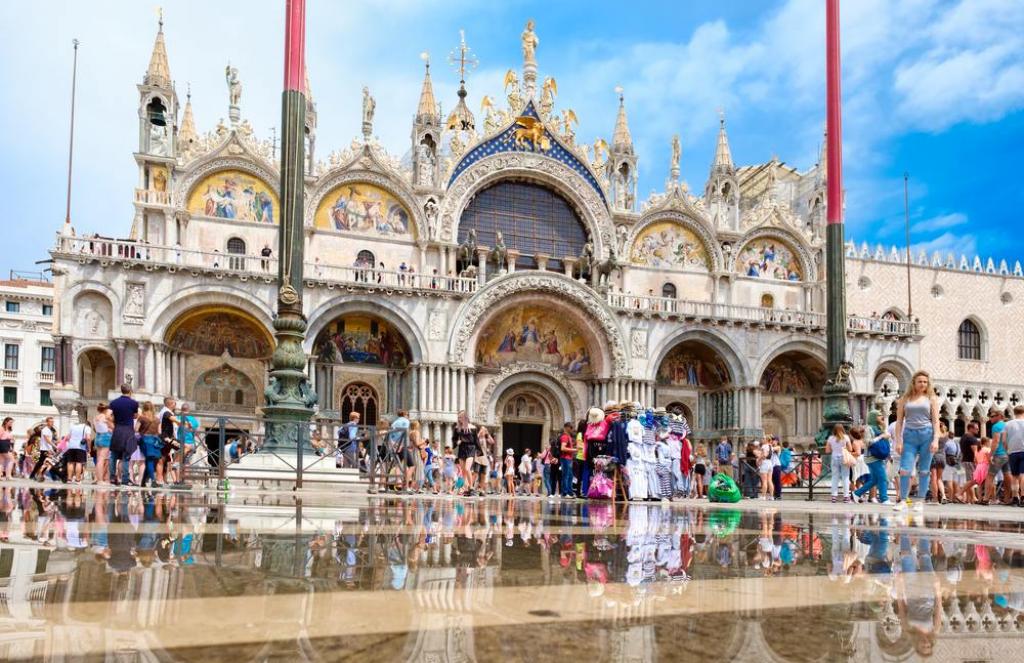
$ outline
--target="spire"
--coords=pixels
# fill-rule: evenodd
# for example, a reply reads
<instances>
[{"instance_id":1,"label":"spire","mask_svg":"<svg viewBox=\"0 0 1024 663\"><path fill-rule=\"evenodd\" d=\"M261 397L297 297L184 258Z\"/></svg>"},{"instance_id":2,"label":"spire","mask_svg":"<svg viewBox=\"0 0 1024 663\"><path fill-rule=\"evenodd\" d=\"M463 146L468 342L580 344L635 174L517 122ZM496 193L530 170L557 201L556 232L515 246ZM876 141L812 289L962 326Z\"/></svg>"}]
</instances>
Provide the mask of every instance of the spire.
<instances>
[{"instance_id":1,"label":"spire","mask_svg":"<svg viewBox=\"0 0 1024 663\"><path fill-rule=\"evenodd\" d=\"M613 134L613 149L623 149L632 150L632 140L630 131L628 125L624 103L623 88L619 87L615 89L619 94L620 103L615 128Z\"/></svg>"},{"instance_id":2,"label":"spire","mask_svg":"<svg viewBox=\"0 0 1024 663\"><path fill-rule=\"evenodd\" d=\"M719 171L734 172L734 167L726 130L724 111L720 111L720 128L718 136L714 161L712 166L712 170Z\"/></svg>"},{"instance_id":3,"label":"spire","mask_svg":"<svg viewBox=\"0 0 1024 663\"><path fill-rule=\"evenodd\" d=\"M827 128L823 132L823 137L816 169L816 184L819 185L827 181Z\"/></svg>"},{"instance_id":4,"label":"spire","mask_svg":"<svg viewBox=\"0 0 1024 663\"><path fill-rule=\"evenodd\" d=\"M425 72L416 117L416 121L420 123L424 122L429 118L436 118L438 114L437 105L432 86L430 75L430 70L429 53L423 52L421 56L425 63Z\"/></svg>"},{"instance_id":5,"label":"spire","mask_svg":"<svg viewBox=\"0 0 1024 663\"><path fill-rule=\"evenodd\" d=\"M198 137L195 125L191 100L190 85L187 94L187 99L178 136L178 140L183 149L187 150L188 146L192 144Z\"/></svg>"},{"instance_id":6,"label":"spire","mask_svg":"<svg viewBox=\"0 0 1024 663\"><path fill-rule=\"evenodd\" d=\"M449 54L449 63L458 70L460 77L460 87L458 91L459 100L446 122L446 127L453 130L470 131L475 131L475 118L465 102L468 93L465 87L465 80L467 71L471 71L478 66L479 61L466 44L464 30L460 30L460 45Z\"/></svg>"},{"instance_id":7,"label":"spire","mask_svg":"<svg viewBox=\"0 0 1024 663\"><path fill-rule=\"evenodd\" d=\"M144 84L156 87L170 88L171 80L163 30L163 20L161 11L158 26L159 24L158 33L156 37L149 64L144 80Z\"/></svg>"}]
</instances>

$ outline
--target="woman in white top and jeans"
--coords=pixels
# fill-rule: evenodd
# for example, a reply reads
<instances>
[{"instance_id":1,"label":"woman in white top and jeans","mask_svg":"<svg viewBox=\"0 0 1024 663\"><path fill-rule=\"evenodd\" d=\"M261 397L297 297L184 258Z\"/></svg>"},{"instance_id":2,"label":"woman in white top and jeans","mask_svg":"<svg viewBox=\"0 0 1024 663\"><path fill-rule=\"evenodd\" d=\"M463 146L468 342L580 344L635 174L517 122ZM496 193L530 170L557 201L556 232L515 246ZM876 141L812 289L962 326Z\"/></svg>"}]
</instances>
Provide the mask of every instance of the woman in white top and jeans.
<instances>
[{"instance_id":1,"label":"woman in white top and jeans","mask_svg":"<svg viewBox=\"0 0 1024 663\"><path fill-rule=\"evenodd\" d=\"M844 502L851 503L849 478L850 472L849 467L845 466L843 462L844 455L843 451L851 451L851 442L843 425L838 424L833 427L831 436L827 439L827 448L831 455L831 499L833 503L837 501L839 485L842 487Z\"/></svg>"},{"instance_id":2,"label":"woman in white top and jeans","mask_svg":"<svg viewBox=\"0 0 1024 663\"><path fill-rule=\"evenodd\" d=\"M916 371L904 396L898 401L894 451L900 458L900 500L893 507L897 510L905 510L910 503L908 499L912 473L916 464L918 475L918 501L912 505L917 510L921 510L929 488L932 455L938 451L939 425L939 405L930 380L930 375L924 371Z\"/></svg>"}]
</instances>

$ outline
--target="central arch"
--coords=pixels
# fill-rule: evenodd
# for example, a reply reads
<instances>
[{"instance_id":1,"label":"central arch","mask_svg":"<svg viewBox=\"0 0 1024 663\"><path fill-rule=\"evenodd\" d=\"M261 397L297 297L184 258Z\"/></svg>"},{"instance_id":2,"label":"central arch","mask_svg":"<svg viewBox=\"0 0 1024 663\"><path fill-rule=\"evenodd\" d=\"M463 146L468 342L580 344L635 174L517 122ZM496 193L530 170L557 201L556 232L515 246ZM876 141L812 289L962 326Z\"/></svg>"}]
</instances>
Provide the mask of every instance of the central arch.
<instances>
[{"instance_id":1,"label":"central arch","mask_svg":"<svg viewBox=\"0 0 1024 663\"><path fill-rule=\"evenodd\" d=\"M826 375L826 367L824 354L818 345L805 342L794 342L781 345L773 352L767 353L759 369L758 385L761 397L761 421L777 428L771 432L798 445L812 445L822 418L824 403L822 393Z\"/></svg>"},{"instance_id":2,"label":"central arch","mask_svg":"<svg viewBox=\"0 0 1024 663\"><path fill-rule=\"evenodd\" d=\"M555 304L581 322L588 323L590 337L600 351L600 363L594 371L598 376L608 377L628 374L628 358L622 333L615 319L602 301L596 298L593 292L566 276L553 273L516 272L495 279L480 290L460 308L451 325L455 331L450 339L448 355L452 363L464 366L473 365L475 358L470 351L476 349L482 328L481 323L515 302L526 302L529 294L553 295ZM593 357L593 364L598 364L598 357Z\"/></svg>"},{"instance_id":3,"label":"central arch","mask_svg":"<svg viewBox=\"0 0 1024 663\"><path fill-rule=\"evenodd\" d=\"M559 425L565 421L574 421L583 411L580 397L564 374L546 365L536 364L516 363L504 367L494 375L481 393L478 402L477 419L490 427L500 425L501 407L504 403L506 395L515 393L517 389L527 387L535 393L543 393L553 418L552 425Z\"/></svg>"}]
</instances>

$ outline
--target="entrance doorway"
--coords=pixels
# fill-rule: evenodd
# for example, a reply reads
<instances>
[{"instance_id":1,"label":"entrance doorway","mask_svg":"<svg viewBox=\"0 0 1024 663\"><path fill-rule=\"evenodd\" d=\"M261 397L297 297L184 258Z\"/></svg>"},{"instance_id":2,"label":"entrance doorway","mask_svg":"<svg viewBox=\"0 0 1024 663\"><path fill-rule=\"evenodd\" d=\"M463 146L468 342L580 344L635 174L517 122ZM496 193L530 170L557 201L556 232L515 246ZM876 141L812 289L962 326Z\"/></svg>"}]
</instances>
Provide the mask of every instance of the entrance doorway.
<instances>
[{"instance_id":1,"label":"entrance doorway","mask_svg":"<svg viewBox=\"0 0 1024 663\"><path fill-rule=\"evenodd\" d=\"M502 424L502 438L504 449L514 449L517 466L525 449L529 448L534 456L542 447L543 424L507 422Z\"/></svg>"}]
</instances>

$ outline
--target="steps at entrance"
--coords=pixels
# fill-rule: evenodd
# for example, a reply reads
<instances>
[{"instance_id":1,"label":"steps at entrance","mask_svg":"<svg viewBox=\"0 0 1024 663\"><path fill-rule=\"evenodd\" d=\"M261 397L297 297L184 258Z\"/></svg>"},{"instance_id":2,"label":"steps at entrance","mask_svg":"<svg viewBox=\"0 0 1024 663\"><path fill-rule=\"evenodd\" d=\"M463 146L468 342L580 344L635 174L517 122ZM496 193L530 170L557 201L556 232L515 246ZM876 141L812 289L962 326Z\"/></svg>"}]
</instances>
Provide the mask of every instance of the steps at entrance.
<instances>
[{"instance_id":1,"label":"steps at entrance","mask_svg":"<svg viewBox=\"0 0 1024 663\"><path fill-rule=\"evenodd\" d=\"M244 485L263 482L294 483L297 479L296 458L267 452L260 452L244 456L236 463L229 465L226 471L227 477L232 483ZM366 492L370 481L361 477L359 471L354 468L339 469L335 467L333 458L320 458L304 455L302 479L304 486L312 484L335 487L356 492Z\"/></svg>"}]
</instances>

